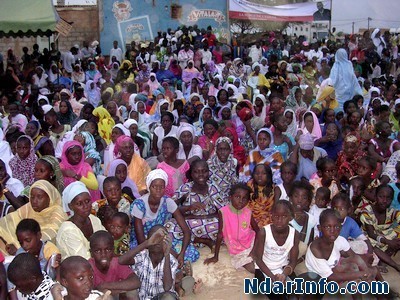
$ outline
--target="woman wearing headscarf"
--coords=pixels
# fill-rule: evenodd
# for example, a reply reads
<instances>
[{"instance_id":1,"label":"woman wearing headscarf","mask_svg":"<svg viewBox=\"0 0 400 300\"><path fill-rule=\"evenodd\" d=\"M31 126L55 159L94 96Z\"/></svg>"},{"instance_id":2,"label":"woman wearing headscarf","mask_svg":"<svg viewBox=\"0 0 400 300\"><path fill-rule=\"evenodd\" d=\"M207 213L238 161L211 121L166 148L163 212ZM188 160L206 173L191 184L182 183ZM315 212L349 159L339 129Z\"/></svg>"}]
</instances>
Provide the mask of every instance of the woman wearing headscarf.
<instances>
[{"instance_id":1,"label":"woman wearing headscarf","mask_svg":"<svg viewBox=\"0 0 400 300\"><path fill-rule=\"evenodd\" d=\"M335 88L334 90L333 86L328 85L323 88L321 86L321 91L319 91L319 94L317 98L317 102L321 104L323 109L336 109L339 105L337 100L336 99Z\"/></svg>"},{"instance_id":2,"label":"woman wearing headscarf","mask_svg":"<svg viewBox=\"0 0 400 300\"><path fill-rule=\"evenodd\" d=\"M101 100L101 95L100 88L95 84L93 80L89 80L86 82L85 89L85 93L89 103L95 107L97 107L99 104Z\"/></svg>"},{"instance_id":3,"label":"woman wearing headscarf","mask_svg":"<svg viewBox=\"0 0 400 300\"><path fill-rule=\"evenodd\" d=\"M13 245L18 249L20 246L16 234L16 228L20 221L28 218L36 220L39 223L41 231L41 239L43 242L53 240L56 236L61 224L67 217L62 208L61 196L57 189L50 183L44 180L38 180L31 186L30 193L29 202L21 207L17 210L0 219L0 234L2 242L9 245ZM0 249L4 254L8 255L5 245L1 245Z\"/></svg>"},{"instance_id":4,"label":"woman wearing headscarf","mask_svg":"<svg viewBox=\"0 0 400 300\"><path fill-rule=\"evenodd\" d=\"M121 183L121 188L123 193L125 193L131 197L128 198L135 199L140 198L140 194L136 183L126 174L125 180ZM119 175L121 165L125 167L121 167L127 169L125 170L129 169L127 164L124 160L120 159L115 159L110 165L108 176L115 176L119 179L124 176Z\"/></svg>"},{"instance_id":5,"label":"woman wearing headscarf","mask_svg":"<svg viewBox=\"0 0 400 300\"><path fill-rule=\"evenodd\" d=\"M40 88L47 87L48 83L48 76L42 66L37 66L35 70L35 74L32 76L33 82L33 84L37 85Z\"/></svg>"},{"instance_id":6,"label":"woman wearing headscarf","mask_svg":"<svg viewBox=\"0 0 400 300\"><path fill-rule=\"evenodd\" d=\"M176 136L177 131L178 127L174 125L173 124L175 120L175 119L172 113L168 112L164 112L161 116L161 126L157 127L154 131L153 139L152 152L154 156L158 156L161 152L162 141L165 137L170 136Z\"/></svg>"},{"instance_id":7,"label":"woman wearing headscarf","mask_svg":"<svg viewBox=\"0 0 400 300\"><path fill-rule=\"evenodd\" d=\"M235 78L239 78L240 80L245 82L246 81L245 74L245 70L243 64L243 62L241 58L235 58L229 71L229 74L234 76Z\"/></svg>"},{"instance_id":8,"label":"woman wearing headscarf","mask_svg":"<svg viewBox=\"0 0 400 300\"><path fill-rule=\"evenodd\" d=\"M257 146L254 150L250 151L246 161L241 170L239 176L239 180L243 182L248 182L251 178L252 175L255 168L258 164L264 164L268 165L271 169L273 173L273 179L274 183L278 183L281 181L280 174L280 166L284 161L282 156L279 151L275 150L272 146L274 141L272 132L267 128L261 128L257 133L256 138L257 142Z\"/></svg>"},{"instance_id":9,"label":"woman wearing headscarf","mask_svg":"<svg viewBox=\"0 0 400 300\"><path fill-rule=\"evenodd\" d=\"M149 192L133 202L131 206L131 223L130 246L132 248L144 242L151 228L157 225L164 225L173 217L182 230L184 238L179 240L173 237L172 246L178 256L179 267L183 266L184 261L188 261L195 262L199 257L199 252L194 246L190 244L191 236L191 232L175 202L170 198L164 195L164 192L156 192L157 190L164 191L165 187L168 183L168 176L163 170L157 169L150 172L146 179L146 187ZM151 211L149 207L157 207L156 212Z\"/></svg>"},{"instance_id":10,"label":"woman wearing headscarf","mask_svg":"<svg viewBox=\"0 0 400 300\"><path fill-rule=\"evenodd\" d=\"M141 63L140 69L135 79L135 82L140 86L138 87L142 87L143 84L147 83L150 77L151 70L148 68L147 64L143 63L142 65Z\"/></svg>"},{"instance_id":11,"label":"woman wearing headscarf","mask_svg":"<svg viewBox=\"0 0 400 300\"><path fill-rule=\"evenodd\" d=\"M71 104L68 100L61 100L59 104L59 112L57 112L57 116L59 121L61 125L70 124L78 117L76 116L78 115L74 114Z\"/></svg>"},{"instance_id":12,"label":"woman wearing headscarf","mask_svg":"<svg viewBox=\"0 0 400 300\"><path fill-rule=\"evenodd\" d=\"M171 71L174 76L178 81L182 79L182 70L176 59L172 59L170 63L169 70Z\"/></svg>"},{"instance_id":13,"label":"woman wearing headscarf","mask_svg":"<svg viewBox=\"0 0 400 300\"><path fill-rule=\"evenodd\" d=\"M35 154L33 141L30 137L26 135L22 135L17 139L16 144L17 152L15 156L10 160L9 164L12 171L13 177L19 180L26 186L31 185L34 179L34 170L37 159L37 157Z\"/></svg>"},{"instance_id":14,"label":"woman wearing headscarf","mask_svg":"<svg viewBox=\"0 0 400 300\"><path fill-rule=\"evenodd\" d=\"M331 70L329 78L330 78L336 94L336 98L339 103L339 108L342 109L345 101L352 99L354 95L361 95L363 94L360 86L354 73L353 65L348 59L348 55L345 49L341 48L336 51L335 57L335 62Z\"/></svg>"},{"instance_id":15,"label":"woman wearing headscarf","mask_svg":"<svg viewBox=\"0 0 400 300\"><path fill-rule=\"evenodd\" d=\"M129 178L133 180L137 186L140 194L142 195L147 192L146 188L145 179L149 172L150 172L150 168L146 161L142 158L141 158L139 154L135 152L135 144L129 136L122 136L117 139L116 144L114 149L114 153L115 157L124 160L128 166L128 174Z\"/></svg>"},{"instance_id":16,"label":"woman wearing headscarf","mask_svg":"<svg viewBox=\"0 0 400 300\"><path fill-rule=\"evenodd\" d=\"M117 140L120 136L129 136L130 138L130 131L127 129L121 124L117 124L112 128L111 139L110 143L107 147L104 152L104 174L107 175L108 173L109 166L110 164L116 157L114 154L115 145Z\"/></svg>"},{"instance_id":17,"label":"woman wearing headscarf","mask_svg":"<svg viewBox=\"0 0 400 300\"><path fill-rule=\"evenodd\" d=\"M238 135L236 131L233 127L227 127L221 135L228 137L232 142L232 150L233 156L237 161L239 169L245 164L246 160L246 151L242 145L240 145Z\"/></svg>"},{"instance_id":18,"label":"woman wearing headscarf","mask_svg":"<svg viewBox=\"0 0 400 300\"><path fill-rule=\"evenodd\" d=\"M83 139L83 145L84 149L85 161L91 165L95 175L100 175L102 174L102 170L101 165L102 161L99 153L96 149L96 145L95 140L92 134L87 131L81 131L78 135L78 139L74 139L80 142L82 142L80 138L81 136Z\"/></svg>"},{"instance_id":19,"label":"woman wearing headscarf","mask_svg":"<svg viewBox=\"0 0 400 300\"><path fill-rule=\"evenodd\" d=\"M253 114L253 118L251 120L252 127L257 131L261 128L265 126L265 122L267 110L267 101L264 95L260 94L257 94L254 98Z\"/></svg>"},{"instance_id":20,"label":"woman wearing headscarf","mask_svg":"<svg viewBox=\"0 0 400 300\"><path fill-rule=\"evenodd\" d=\"M285 116L288 126L288 127L285 133L289 135L294 138L296 137L298 131L298 127L297 125L295 112L292 109L288 108L286 110L285 108L284 115Z\"/></svg>"},{"instance_id":21,"label":"woman wearing headscarf","mask_svg":"<svg viewBox=\"0 0 400 300\"><path fill-rule=\"evenodd\" d=\"M44 155L53 155L54 157L54 153L55 153L53 144L48 137L44 136L41 132L41 126L39 121L33 120L28 123L28 124L25 131L26 134L31 137L34 143L34 149L35 153L39 158Z\"/></svg>"},{"instance_id":22,"label":"woman wearing headscarf","mask_svg":"<svg viewBox=\"0 0 400 300\"><path fill-rule=\"evenodd\" d=\"M133 67L132 62L128 60L125 60L122 62L116 77L115 82L117 84L121 82L127 81L128 82L135 82L135 75Z\"/></svg>"},{"instance_id":23,"label":"woman wearing headscarf","mask_svg":"<svg viewBox=\"0 0 400 300\"><path fill-rule=\"evenodd\" d=\"M307 111L303 116L303 120L301 123L300 129L298 134L310 134L314 139L314 141L321 138L322 136L321 128L319 122L318 118L315 113L311 111Z\"/></svg>"},{"instance_id":24,"label":"woman wearing headscarf","mask_svg":"<svg viewBox=\"0 0 400 300\"><path fill-rule=\"evenodd\" d=\"M86 77L84 71L83 73L82 67L78 64L76 64L73 69L73 71L71 74L71 79L73 83L83 83L86 81ZM54 78L57 79L57 78L58 77Z\"/></svg>"},{"instance_id":25,"label":"woman wearing headscarf","mask_svg":"<svg viewBox=\"0 0 400 300\"><path fill-rule=\"evenodd\" d=\"M183 70L182 75L182 80L185 84L187 88L191 82L193 78L199 78L200 72L194 67L194 63L193 60L189 60L186 68Z\"/></svg>"},{"instance_id":26,"label":"woman wearing headscarf","mask_svg":"<svg viewBox=\"0 0 400 300\"><path fill-rule=\"evenodd\" d=\"M386 49L386 43L384 39L381 35L380 30L381 29L377 28L372 32L371 37L372 41L374 45L379 56L382 56L382 52L385 47Z\"/></svg>"},{"instance_id":27,"label":"woman wearing headscarf","mask_svg":"<svg viewBox=\"0 0 400 300\"><path fill-rule=\"evenodd\" d=\"M167 69L166 68L166 63L164 62L160 64L160 68L156 73L157 80L161 83L162 83L165 81L167 81L171 83L173 85L177 78L175 77L174 73Z\"/></svg>"},{"instance_id":28,"label":"woman wearing headscarf","mask_svg":"<svg viewBox=\"0 0 400 300\"><path fill-rule=\"evenodd\" d=\"M85 74L86 76L86 81L91 80L92 80L95 82L97 82L102 76L100 72L96 69L96 63L92 61L92 62L89 63L89 65L88 69Z\"/></svg>"},{"instance_id":29,"label":"woman wearing headscarf","mask_svg":"<svg viewBox=\"0 0 400 300\"><path fill-rule=\"evenodd\" d=\"M193 141L195 137L195 131L193 125L186 123L182 123L178 129L177 133L177 137L180 142L179 151L176 159L181 159L188 160L189 164L193 161L198 159L202 159L202 148L198 145L194 144Z\"/></svg>"},{"instance_id":30,"label":"woman wearing headscarf","mask_svg":"<svg viewBox=\"0 0 400 300\"><path fill-rule=\"evenodd\" d=\"M100 220L95 216L91 214L91 197L87 188L82 182L75 182L66 187L63 193L63 205L64 211L71 217L62 223L58 231L56 239L57 245L63 258L64 259L75 255L84 257L86 259L90 259L90 248L89 239L92 234L100 230L105 230Z\"/></svg>"},{"instance_id":31,"label":"woman wearing headscarf","mask_svg":"<svg viewBox=\"0 0 400 300\"><path fill-rule=\"evenodd\" d=\"M295 86L291 89L290 90L289 94L287 97L285 102L286 108L293 109L291 110L295 111L299 108L302 108L307 109L307 105L303 100L303 94L301 88L297 86Z\"/></svg>"},{"instance_id":32,"label":"woman wearing headscarf","mask_svg":"<svg viewBox=\"0 0 400 300\"><path fill-rule=\"evenodd\" d=\"M358 168L358 163L357 163L360 158L365 156L366 154L361 148L361 140L359 136L354 133L350 133L345 136L343 142L343 146L342 151L339 152L338 157L336 161L337 170L338 172L337 177L341 183L348 183L350 179L357 174L356 172Z\"/></svg>"},{"instance_id":33,"label":"woman wearing headscarf","mask_svg":"<svg viewBox=\"0 0 400 300\"><path fill-rule=\"evenodd\" d=\"M80 115L81 109L83 108L83 104L79 103L73 96L72 98L72 93L67 89L62 89L60 92L60 96L61 100L69 101L72 107L72 109L76 116Z\"/></svg>"},{"instance_id":34,"label":"woman wearing headscarf","mask_svg":"<svg viewBox=\"0 0 400 300\"><path fill-rule=\"evenodd\" d=\"M112 129L115 124L115 122L108 111L103 107L98 107L93 110L92 114L98 119L98 127L100 136L105 140L107 144L109 144L111 140L111 133Z\"/></svg>"},{"instance_id":35,"label":"woman wearing headscarf","mask_svg":"<svg viewBox=\"0 0 400 300\"><path fill-rule=\"evenodd\" d=\"M212 185L214 185L218 190L220 194L221 201L221 205L223 206L229 203L229 193L231 185L235 184L238 180L237 171L237 160L233 157L232 150L233 152L233 147L231 139L227 137L219 137L215 144L215 152L207 162L209 166L210 173L210 177L209 179Z\"/></svg>"},{"instance_id":36,"label":"woman wearing headscarf","mask_svg":"<svg viewBox=\"0 0 400 300\"><path fill-rule=\"evenodd\" d=\"M160 85L159 81L158 81L155 73L150 73L149 80L147 82L150 88L150 94L154 95L152 93L160 87Z\"/></svg>"},{"instance_id":37,"label":"woman wearing headscarf","mask_svg":"<svg viewBox=\"0 0 400 300\"><path fill-rule=\"evenodd\" d=\"M120 66L118 62L113 62L110 67L108 72L109 72L110 76L111 74L111 78L114 82L116 80L120 67Z\"/></svg>"},{"instance_id":38,"label":"woman wearing headscarf","mask_svg":"<svg viewBox=\"0 0 400 300\"><path fill-rule=\"evenodd\" d=\"M100 200L100 193L98 189L98 183L95 175L92 168L89 164L85 162L85 157L82 145L77 141L69 141L64 144L63 151L61 159L60 167L62 171L64 178L64 183L66 188L69 185L74 182L79 181L85 184L90 191L92 201Z\"/></svg>"},{"instance_id":39,"label":"woman wearing headscarf","mask_svg":"<svg viewBox=\"0 0 400 300\"><path fill-rule=\"evenodd\" d=\"M269 90L270 86L268 80L266 79L264 74L260 73L260 66L258 62L254 62L256 63L253 63L252 68L253 71L247 81L247 84L250 89L251 87L250 95L258 94L261 86L266 86Z\"/></svg>"},{"instance_id":40,"label":"woman wearing headscarf","mask_svg":"<svg viewBox=\"0 0 400 300\"><path fill-rule=\"evenodd\" d=\"M149 149L150 142L150 140L148 145L146 144L147 142L143 136L139 133L139 129L138 122L134 119L129 119L123 123L124 127L130 131L130 136L139 149L140 155L145 158L147 157Z\"/></svg>"}]
</instances>

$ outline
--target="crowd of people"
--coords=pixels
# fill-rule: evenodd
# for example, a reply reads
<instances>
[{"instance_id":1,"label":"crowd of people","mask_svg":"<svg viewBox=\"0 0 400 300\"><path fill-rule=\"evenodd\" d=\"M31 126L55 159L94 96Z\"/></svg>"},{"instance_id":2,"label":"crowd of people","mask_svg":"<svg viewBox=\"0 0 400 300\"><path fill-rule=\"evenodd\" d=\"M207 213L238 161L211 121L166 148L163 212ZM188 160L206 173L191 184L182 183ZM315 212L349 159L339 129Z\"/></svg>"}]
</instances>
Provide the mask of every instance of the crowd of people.
<instances>
[{"instance_id":1,"label":"crowd of people","mask_svg":"<svg viewBox=\"0 0 400 300\"><path fill-rule=\"evenodd\" d=\"M332 281L374 280L381 281L389 266L400 272L400 264L392 258L400 248L400 201L400 145L399 141L400 99L400 74L397 37L377 30L347 37L342 41L295 38L270 31L261 42L248 46L235 41L232 46L220 43L210 28L183 27L161 33L150 43L131 43L124 54L116 40L108 55L95 42L76 45L61 54L52 43L51 50L25 47L20 58L9 49L0 66L0 111L1 115L0 148L0 281L1 299L87 299L118 297L122 299L173 299L201 291L201 274L194 274L191 264L200 258L199 248L209 247L213 254L202 258L206 265L217 263L222 245L226 245L234 269L243 268L261 280L267 277L282 282L296 277L311 278L325 277ZM304 261L309 273L299 275L295 268ZM282 295L267 295L273 300Z\"/></svg>"}]
</instances>

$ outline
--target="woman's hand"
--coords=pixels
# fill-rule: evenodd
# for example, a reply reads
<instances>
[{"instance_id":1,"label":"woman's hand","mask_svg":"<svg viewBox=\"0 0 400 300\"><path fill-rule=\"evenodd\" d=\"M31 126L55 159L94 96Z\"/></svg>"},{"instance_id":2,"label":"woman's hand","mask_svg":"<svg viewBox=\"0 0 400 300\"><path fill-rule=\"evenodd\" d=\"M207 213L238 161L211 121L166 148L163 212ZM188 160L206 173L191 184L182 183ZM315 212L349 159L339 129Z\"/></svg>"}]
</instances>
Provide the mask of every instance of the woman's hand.
<instances>
[{"instance_id":1,"label":"woman's hand","mask_svg":"<svg viewBox=\"0 0 400 300\"><path fill-rule=\"evenodd\" d=\"M178 268L182 268L184 264L184 253L181 252L178 256L177 258L178 262Z\"/></svg>"},{"instance_id":2,"label":"woman's hand","mask_svg":"<svg viewBox=\"0 0 400 300\"><path fill-rule=\"evenodd\" d=\"M287 282L286 281L286 275L284 274L276 274L275 277L275 281L279 281L283 283Z\"/></svg>"},{"instance_id":3,"label":"woman's hand","mask_svg":"<svg viewBox=\"0 0 400 300\"><path fill-rule=\"evenodd\" d=\"M196 202L194 203L189 206L190 210L190 211L203 210L207 207L206 206L204 203Z\"/></svg>"},{"instance_id":4,"label":"woman's hand","mask_svg":"<svg viewBox=\"0 0 400 300\"><path fill-rule=\"evenodd\" d=\"M70 177L72 178L76 176L76 172L72 170L68 169L62 169L62 173L64 177Z\"/></svg>"}]
</instances>

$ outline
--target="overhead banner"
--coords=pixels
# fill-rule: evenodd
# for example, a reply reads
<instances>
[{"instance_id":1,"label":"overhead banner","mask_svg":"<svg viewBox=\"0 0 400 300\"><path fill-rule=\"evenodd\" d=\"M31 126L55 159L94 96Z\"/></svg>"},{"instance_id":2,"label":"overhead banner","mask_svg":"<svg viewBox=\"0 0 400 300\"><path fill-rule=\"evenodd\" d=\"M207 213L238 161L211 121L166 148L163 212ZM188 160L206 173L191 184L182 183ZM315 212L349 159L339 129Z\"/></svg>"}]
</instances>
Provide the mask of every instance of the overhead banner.
<instances>
[{"instance_id":1,"label":"overhead banner","mask_svg":"<svg viewBox=\"0 0 400 300\"><path fill-rule=\"evenodd\" d=\"M310 1L298 0L300 3L291 3L297 0L292 1L288 0L287 1L265 0L229 0L229 17L233 19L255 20L266 21L289 22L311 22L330 21L331 17L331 0L325 1ZM292 2L289 4L284 4L276 5L277 2L282 3Z\"/></svg>"}]
</instances>

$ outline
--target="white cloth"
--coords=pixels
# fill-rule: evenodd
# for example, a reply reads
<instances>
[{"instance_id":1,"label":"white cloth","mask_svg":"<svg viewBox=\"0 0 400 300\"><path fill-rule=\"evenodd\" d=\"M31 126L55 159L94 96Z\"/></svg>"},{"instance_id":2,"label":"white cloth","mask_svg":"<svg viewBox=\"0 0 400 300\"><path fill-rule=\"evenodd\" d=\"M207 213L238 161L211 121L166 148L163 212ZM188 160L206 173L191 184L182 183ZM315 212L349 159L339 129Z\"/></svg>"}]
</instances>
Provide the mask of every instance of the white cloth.
<instances>
[{"instance_id":1,"label":"white cloth","mask_svg":"<svg viewBox=\"0 0 400 300\"><path fill-rule=\"evenodd\" d=\"M276 186L280 189L281 193L280 200L285 200L289 201L289 197L287 193L285 187L284 189L283 183L280 184Z\"/></svg>"},{"instance_id":2,"label":"white cloth","mask_svg":"<svg viewBox=\"0 0 400 300\"><path fill-rule=\"evenodd\" d=\"M151 194L146 194L141 198L143 201L145 205L145 213L139 209L137 205L133 205L131 214L133 218L134 217L147 221L151 221L157 218L157 217L162 206L161 203L159 206L157 210L157 212L153 212L150 208L148 201L149 195ZM170 198L162 198L166 200L167 207L167 211L172 214L178 209L177 204Z\"/></svg>"},{"instance_id":3,"label":"white cloth","mask_svg":"<svg viewBox=\"0 0 400 300\"><path fill-rule=\"evenodd\" d=\"M123 53L121 49L119 48L112 48L110 51L110 61L112 57L115 56L118 62L122 63L123 59Z\"/></svg>"},{"instance_id":4,"label":"white cloth","mask_svg":"<svg viewBox=\"0 0 400 300\"><path fill-rule=\"evenodd\" d=\"M75 197L85 192L89 194L89 192L85 184L79 181L76 181L66 186L62 194L63 206L64 211L71 216L75 213L70 209L69 204L73 201Z\"/></svg>"},{"instance_id":5,"label":"white cloth","mask_svg":"<svg viewBox=\"0 0 400 300\"><path fill-rule=\"evenodd\" d=\"M203 158L202 154L202 150L201 146L194 144L193 144L191 149L189 152L188 156L186 158L186 155L182 145L180 144L179 150L177 158L187 160L195 156L199 157L201 159Z\"/></svg>"},{"instance_id":6,"label":"white cloth","mask_svg":"<svg viewBox=\"0 0 400 300\"><path fill-rule=\"evenodd\" d=\"M156 170L152 170L147 176L146 181L146 186L148 191L150 190L150 186L153 181L157 179L161 179L164 180L165 184L165 187L168 183L168 176L166 172L164 170L160 169L154 169Z\"/></svg>"},{"instance_id":7,"label":"white cloth","mask_svg":"<svg viewBox=\"0 0 400 300\"><path fill-rule=\"evenodd\" d=\"M342 236L338 236L334 243L334 246L328 260L321 258L315 257L311 250L311 244L308 248L306 255L305 262L307 268L309 272L313 272L316 273L322 277L327 278L334 273L332 270L339 262L341 256L340 251L347 251L350 249L350 245L348 241Z\"/></svg>"},{"instance_id":8,"label":"white cloth","mask_svg":"<svg viewBox=\"0 0 400 300\"><path fill-rule=\"evenodd\" d=\"M294 244L295 230L293 227L289 227L289 233L285 242L281 247L277 244L273 236L271 228L271 224L264 226L265 233L265 237L264 250L262 260L274 275L282 273L282 268L289 263L289 254ZM258 265L255 267L259 269ZM266 274L263 275L267 276Z\"/></svg>"},{"instance_id":9,"label":"white cloth","mask_svg":"<svg viewBox=\"0 0 400 300\"><path fill-rule=\"evenodd\" d=\"M75 59L71 52L69 51L62 53L63 68L69 73L72 73L73 71L73 67L72 67L75 63Z\"/></svg>"}]
</instances>

